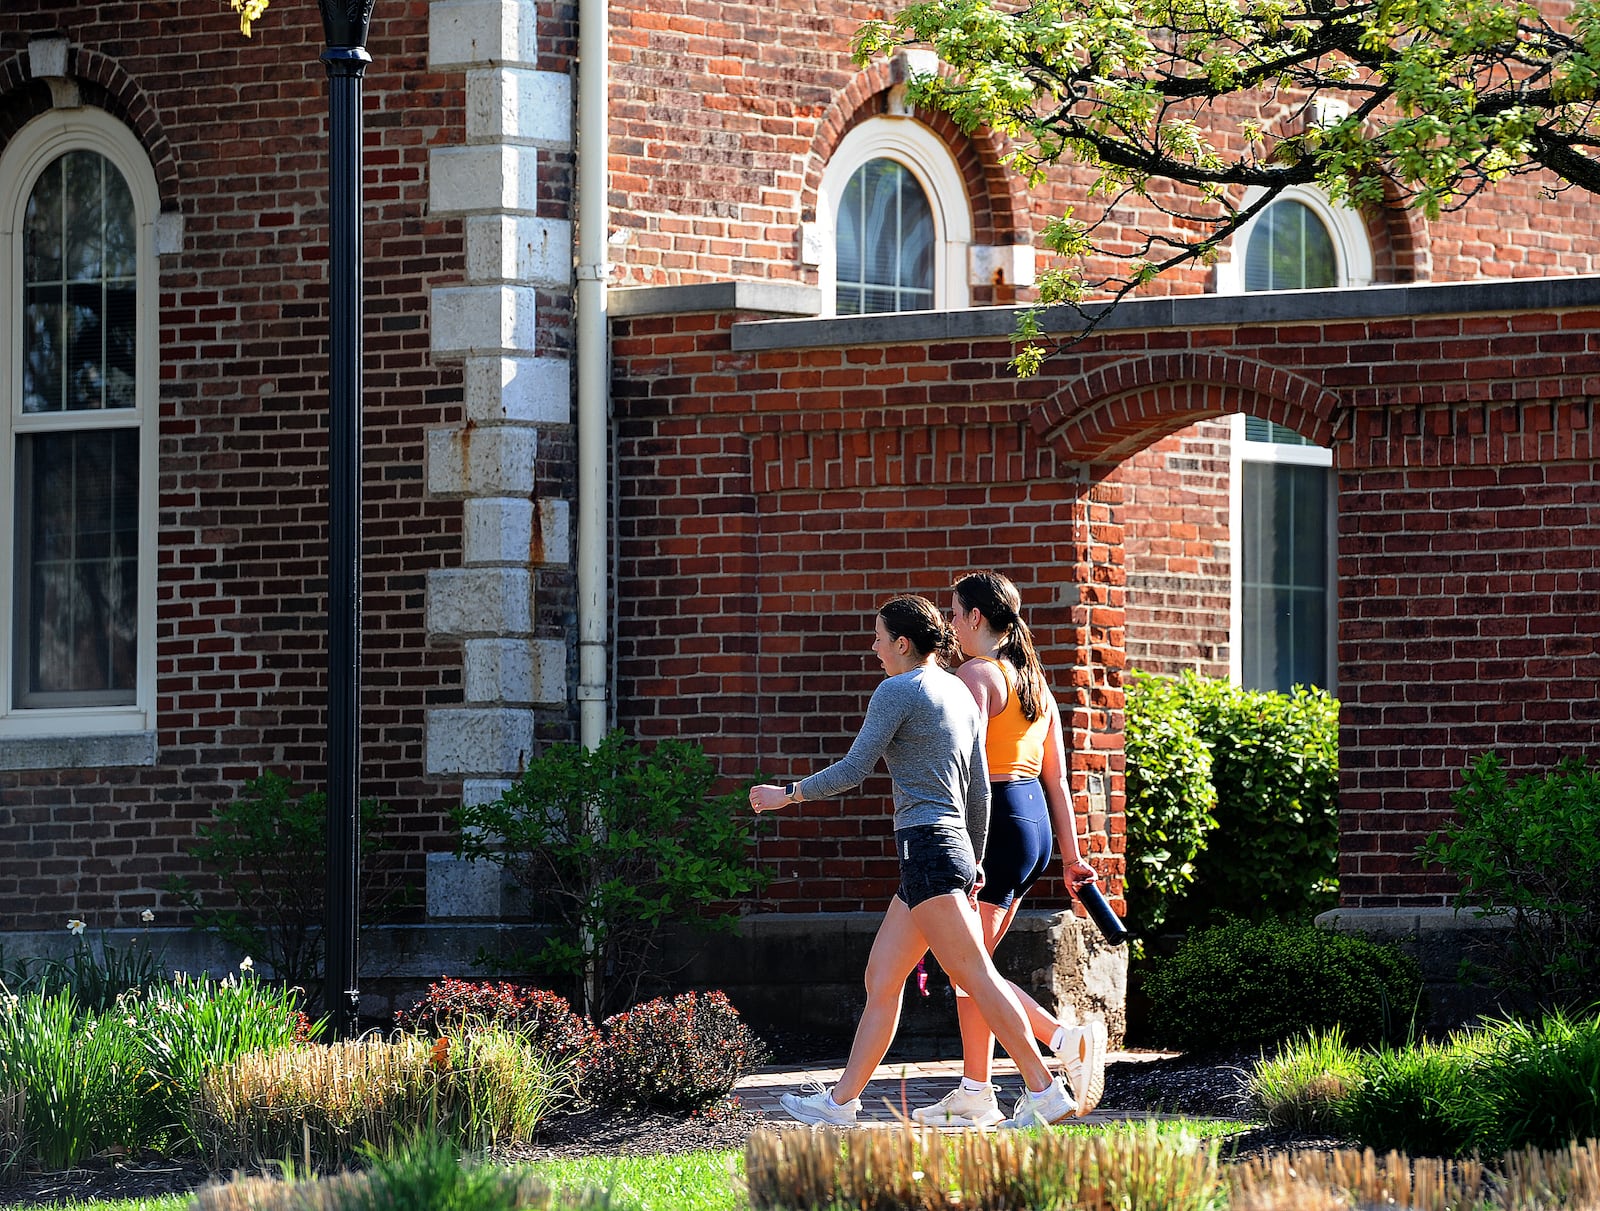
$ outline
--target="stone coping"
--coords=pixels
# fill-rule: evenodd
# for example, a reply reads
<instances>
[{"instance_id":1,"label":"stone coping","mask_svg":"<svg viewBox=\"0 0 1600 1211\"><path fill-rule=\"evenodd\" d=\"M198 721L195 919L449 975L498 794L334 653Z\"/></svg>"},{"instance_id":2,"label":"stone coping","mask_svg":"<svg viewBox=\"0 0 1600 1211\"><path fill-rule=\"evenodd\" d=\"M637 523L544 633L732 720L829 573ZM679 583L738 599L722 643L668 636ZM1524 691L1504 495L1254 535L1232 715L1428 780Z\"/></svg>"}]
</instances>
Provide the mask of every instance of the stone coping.
<instances>
[{"instance_id":1,"label":"stone coping","mask_svg":"<svg viewBox=\"0 0 1600 1211\"><path fill-rule=\"evenodd\" d=\"M1600 276L1564 277L1444 283L1408 283L1332 289L1173 296L1131 299L1116 305L1098 324L1104 331L1210 327L1559 310L1600 306ZM1024 307L991 307L816 319L821 293L797 284L748 281L613 290L607 295L613 316L663 315L715 311L752 311L811 318L774 318L737 322L731 329L733 351L1009 338ZM1076 310L1057 306L1041 313L1041 329L1046 335L1071 336L1084 326ZM1082 315L1103 316L1108 304L1088 304Z\"/></svg>"}]
</instances>

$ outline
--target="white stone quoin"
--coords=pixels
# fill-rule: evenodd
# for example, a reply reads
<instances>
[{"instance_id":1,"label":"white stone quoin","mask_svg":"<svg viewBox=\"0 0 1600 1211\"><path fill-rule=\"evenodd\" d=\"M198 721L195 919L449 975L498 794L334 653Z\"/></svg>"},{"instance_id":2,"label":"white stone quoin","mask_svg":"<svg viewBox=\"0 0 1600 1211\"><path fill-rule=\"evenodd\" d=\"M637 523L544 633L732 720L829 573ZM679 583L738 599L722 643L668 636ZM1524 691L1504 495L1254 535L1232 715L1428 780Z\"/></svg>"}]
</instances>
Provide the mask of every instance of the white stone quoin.
<instances>
[{"instance_id":1,"label":"white stone quoin","mask_svg":"<svg viewBox=\"0 0 1600 1211\"><path fill-rule=\"evenodd\" d=\"M538 69L538 10L533 0L434 0L429 9L429 68L464 74L466 104L464 144L431 149L429 160L429 215L462 220L467 246L462 282L434 289L430 307L434 359L463 363L465 423L428 433L426 485L430 497L463 501L463 566L433 570L427 575L425 614L430 643L463 651L463 703L426 713L425 767L435 776L463 776L463 795L472 803L496 798L534 757L534 707L566 702L567 642L533 637L535 570L569 563L568 501L545 499L538 483L539 426L569 426L573 386L570 363L539 351L539 292L572 290L572 216L540 213L539 157L546 150L570 150L574 130L571 77ZM497 919L505 909L503 873L496 866L459 860L447 853L428 856L426 884L430 919Z\"/></svg>"}]
</instances>

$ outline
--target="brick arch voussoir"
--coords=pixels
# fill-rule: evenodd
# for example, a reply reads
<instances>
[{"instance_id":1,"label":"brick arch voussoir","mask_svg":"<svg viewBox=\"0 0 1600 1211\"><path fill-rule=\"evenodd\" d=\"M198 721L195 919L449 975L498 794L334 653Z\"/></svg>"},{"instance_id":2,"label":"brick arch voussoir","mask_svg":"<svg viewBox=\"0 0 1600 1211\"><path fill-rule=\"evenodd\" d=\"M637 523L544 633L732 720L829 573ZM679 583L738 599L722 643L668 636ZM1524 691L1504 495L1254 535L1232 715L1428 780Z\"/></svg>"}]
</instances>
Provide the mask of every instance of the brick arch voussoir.
<instances>
[{"instance_id":1,"label":"brick arch voussoir","mask_svg":"<svg viewBox=\"0 0 1600 1211\"><path fill-rule=\"evenodd\" d=\"M1030 242L1032 223L1027 192L1019 175L1004 165L1005 143L1000 135L986 127L966 136L946 114L924 113L925 124L946 143L961 170L971 207L975 242ZM825 169L844 137L859 122L883 112L883 97L896 82L891 63L880 61L857 73L834 99L818 123L808 154L800 201L802 218L808 222L816 218L817 196Z\"/></svg>"},{"instance_id":2,"label":"brick arch voussoir","mask_svg":"<svg viewBox=\"0 0 1600 1211\"><path fill-rule=\"evenodd\" d=\"M95 50L74 46L69 50L67 71L84 89L84 100L112 114L132 130L149 156L156 178L162 212L179 210L180 176L177 160L152 101L117 61ZM26 52L0 63L0 107L4 107L10 98L34 84ZM38 116L33 111L27 117Z\"/></svg>"},{"instance_id":3,"label":"brick arch voussoir","mask_svg":"<svg viewBox=\"0 0 1600 1211\"><path fill-rule=\"evenodd\" d=\"M1123 359L1100 367L1067 381L1033 411L1032 428L1049 443L1061 464L1111 467L1159 438L1204 418L1240 412L1290 427L1322 445L1334 445L1342 408L1340 397L1315 381L1271 365L1223 353L1184 353Z\"/></svg>"}]
</instances>

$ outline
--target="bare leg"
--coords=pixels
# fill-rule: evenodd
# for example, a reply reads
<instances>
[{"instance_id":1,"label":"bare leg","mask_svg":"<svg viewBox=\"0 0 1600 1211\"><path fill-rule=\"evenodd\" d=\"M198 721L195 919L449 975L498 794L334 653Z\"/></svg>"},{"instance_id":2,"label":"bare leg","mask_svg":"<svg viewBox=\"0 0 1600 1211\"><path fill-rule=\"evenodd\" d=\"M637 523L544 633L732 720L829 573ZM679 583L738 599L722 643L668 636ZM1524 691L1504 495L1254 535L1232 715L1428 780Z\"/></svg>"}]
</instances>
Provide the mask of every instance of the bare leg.
<instances>
[{"instance_id":1,"label":"bare leg","mask_svg":"<svg viewBox=\"0 0 1600 1211\"><path fill-rule=\"evenodd\" d=\"M976 1083L987 1084L991 1081L994 1037L988 1025L970 997L957 986L956 999L959 1028L963 1046L963 1076ZM1020 897L1015 897L1009 910L980 901L977 906L986 950L992 957L1000 940L1004 937L1020 906ZM1048 1046L1062 1023L1036 1002L1029 994L1014 983L1006 981L1026 1015L1034 1037Z\"/></svg>"},{"instance_id":2,"label":"bare leg","mask_svg":"<svg viewBox=\"0 0 1600 1211\"><path fill-rule=\"evenodd\" d=\"M978 1009L1018 1068L1028 1088L1036 1093L1047 1088L1053 1079L1035 1047L1026 1015L1007 983L998 975L984 945L978 916L964 895L953 893L932 897L909 912L940 964L953 982L966 990Z\"/></svg>"},{"instance_id":3,"label":"bare leg","mask_svg":"<svg viewBox=\"0 0 1600 1211\"><path fill-rule=\"evenodd\" d=\"M906 980L929 946L905 901L895 895L875 937L866 971L867 1004L857 1026L846 1068L833 1089L832 1097L838 1105L859 1097L894 1038L900 1016L902 996Z\"/></svg>"}]
</instances>

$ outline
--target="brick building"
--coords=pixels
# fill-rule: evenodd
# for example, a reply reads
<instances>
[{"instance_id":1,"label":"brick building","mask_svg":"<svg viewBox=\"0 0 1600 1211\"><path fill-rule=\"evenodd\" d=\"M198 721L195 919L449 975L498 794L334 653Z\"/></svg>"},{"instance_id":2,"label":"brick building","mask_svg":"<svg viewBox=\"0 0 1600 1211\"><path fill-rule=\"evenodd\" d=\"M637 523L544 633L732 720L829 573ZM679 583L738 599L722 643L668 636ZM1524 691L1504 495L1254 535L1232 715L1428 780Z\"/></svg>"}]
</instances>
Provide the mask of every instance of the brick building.
<instances>
[{"instance_id":1,"label":"brick building","mask_svg":"<svg viewBox=\"0 0 1600 1211\"><path fill-rule=\"evenodd\" d=\"M605 118L580 101L578 8L540 0L377 0L365 87L366 390L363 791L398 808L390 863L428 893L424 920L399 949L480 935L508 912L497 879L450 858L449 806L500 789L540 745L602 723L702 741L730 774L801 772L844 749L873 683L863 639L876 601L904 588L940 595L960 569L994 564L1017 578L1071 727L1075 789L1107 885L1121 886L1121 675L1138 667L1331 682L1342 697L1342 910L1413 929L1451 890L1414 862L1414 845L1444 818L1457 771L1487 747L1525 768L1596 748L1596 461L1597 229L1587 199L1520 177L1431 225L1398 208L1351 215L1307 190L1276 203L1214 269L1175 275L1022 384L1006 370L1013 305L1030 298L1037 232L1086 182L1065 170L1031 195L1001 166L999 140L905 108L905 60L857 68L848 39L873 6L771 6L623 0L611 4ZM0 901L20 946L76 916L113 928L156 906L167 876L198 874L185 849L197 825L265 767L314 783L324 762L326 167L321 25L310 0L276 0L247 42L215 0L13 1L0 14L0 314L5 333L3 539L16 573L0 597ZM859 938L894 885L882 778L857 797L784 816L759 853L777 875L742 938ZM1118 972L1069 919L1035 923L1058 993L1116 1020ZM583 200L605 202L586 253L574 237ZM1067 908L1059 882L1045 884L1032 906ZM846 986L861 965L827 946ZM832 990L801 1012L839 1015Z\"/></svg>"}]
</instances>

